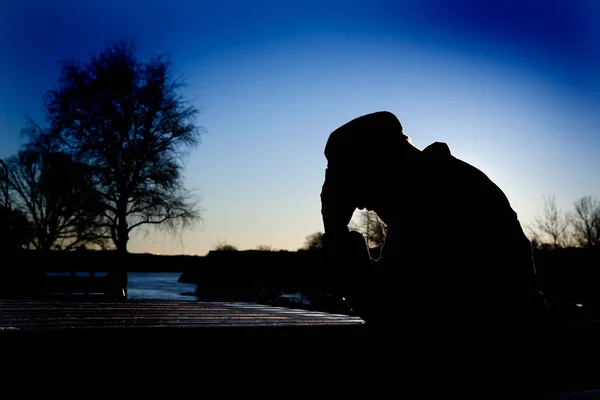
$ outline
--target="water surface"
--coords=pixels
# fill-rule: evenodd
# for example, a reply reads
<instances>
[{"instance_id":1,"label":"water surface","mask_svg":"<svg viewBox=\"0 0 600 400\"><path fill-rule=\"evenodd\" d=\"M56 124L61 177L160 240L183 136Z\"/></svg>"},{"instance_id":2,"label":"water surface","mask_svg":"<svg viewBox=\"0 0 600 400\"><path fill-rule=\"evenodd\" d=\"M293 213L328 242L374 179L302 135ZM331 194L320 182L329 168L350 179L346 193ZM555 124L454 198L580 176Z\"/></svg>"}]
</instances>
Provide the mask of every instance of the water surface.
<instances>
[{"instance_id":1,"label":"water surface","mask_svg":"<svg viewBox=\"0 0 600 400\"><path fill-rule=\"evenodd\" d=\"M127 299L156 300L184 300L197 301L198 297L191 295L196 289L196 285L177 282L182 273L173 273L169 272L165 273L147 272L130 272L128 275L128 286Z\"/></svg>"}]
</instances>

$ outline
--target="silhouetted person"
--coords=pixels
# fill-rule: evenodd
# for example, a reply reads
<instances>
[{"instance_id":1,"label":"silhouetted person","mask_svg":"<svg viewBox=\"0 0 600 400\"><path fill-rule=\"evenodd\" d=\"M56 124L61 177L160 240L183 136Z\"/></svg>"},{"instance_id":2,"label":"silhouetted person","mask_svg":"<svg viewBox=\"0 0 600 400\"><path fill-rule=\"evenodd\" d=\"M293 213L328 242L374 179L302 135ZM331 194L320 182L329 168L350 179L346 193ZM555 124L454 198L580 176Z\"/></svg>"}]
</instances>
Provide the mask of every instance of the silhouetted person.
<instances>
[{"instance_id":1,"label":"silhouetted person","mask_svg":"<svg viewBox=\"0 0 600 400\"><path fill-rule=\"evenodd\" d=\"M412 145L395 115L384 111L358 117L332 132L325 147L325 155L328 162L321 197L324 230L324 256L333 268L338 269L342 284L342 293L355 312L366 321L367 327L386 339L385 351L398 351L404 361L410 359L413 365L421 365L422 378L431 373L434 380L446 373L454 385L460 385L459 378L470 375L470 379L490 378L490 384L505 383L504 389L514 388L519 377L528 373L536 354L532 324L546 316L547 308L543 294L539 290L532 255L531 245L505 195L486 175L473 166L454 157L445 143L435 142L421 151ZM373 210L387 226L386 239L378 261L370 260L364 239L357 232L349 232L348 225L356 208Z\"/></svg>"}]
</instances>

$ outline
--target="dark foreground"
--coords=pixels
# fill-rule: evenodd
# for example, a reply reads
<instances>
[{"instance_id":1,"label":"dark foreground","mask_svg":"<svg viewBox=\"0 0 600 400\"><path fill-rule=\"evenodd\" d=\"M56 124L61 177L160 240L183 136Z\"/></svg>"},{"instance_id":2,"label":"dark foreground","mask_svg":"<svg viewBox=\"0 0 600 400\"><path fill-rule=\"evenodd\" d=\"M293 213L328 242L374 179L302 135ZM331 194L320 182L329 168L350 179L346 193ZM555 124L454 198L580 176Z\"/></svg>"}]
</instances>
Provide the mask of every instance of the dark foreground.
<instances>
[{"instance_id":1,"label":"dark foreground","mask_svg":"<svg viewBox=\"0 0 600 400\"><path fill-rule=\"evenodd\" d=\"M335 395L355 395L357 389L370 398L389 397L390 390L401 393L410 388L412 395L416 389L421 393L407 398L430 398L427 394L448 387L448 398L492 398L494 393L503 389L495 387L481 388L477 380L466 377L463 383L428 380L427 370L438 370L441 364L451 371L453 363L458 366L462 360L424 360L420 366L407 362L408 351L419 351L407 343L385 341L358 318L346 315L243 303L132 300L119 302L99 300L76 301L58 300L0 300L0 354L3 364L26 375L40 365L45 374L56 370L64 380L84 374L92 381L107 381L151 371L163 377L160 381L136 381L138 385L167 384L165 376L183 370L194 377L194 382L185 382L181 374L167 385L193 384L194 390L241 390L240 381L248 378L270 393L275 383L284 389L282 396L310 387ZM509 398L549 398L560 393L570 393L570 399L587 391L600 390L600 354L596 340L600 335L600 324L594 321L556 321L540 329L541 339L553 344L550 360L533 376L539 383L530 393L524 390ZM500 365L485 374L502 374L511 365ZM481 396L468 395L468 390L481 391ZM14 367L25 363L25 369Z\"/></svg>"}]
</instances>

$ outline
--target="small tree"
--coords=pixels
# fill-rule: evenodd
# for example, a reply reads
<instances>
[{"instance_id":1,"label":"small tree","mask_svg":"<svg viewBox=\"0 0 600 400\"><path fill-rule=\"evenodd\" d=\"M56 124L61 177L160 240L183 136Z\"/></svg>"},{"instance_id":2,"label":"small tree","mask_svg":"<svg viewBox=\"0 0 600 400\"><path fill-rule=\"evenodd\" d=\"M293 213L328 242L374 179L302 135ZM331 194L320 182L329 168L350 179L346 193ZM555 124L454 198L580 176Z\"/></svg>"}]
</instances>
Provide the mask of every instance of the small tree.
<instances>
[{"instance_id":1,"label":"small tree","mask_svg":"<svg viewBox=\"0 0 600 400\"><path fill-rule=\"evenodd\" d=\"M184 154L199 144L201 130L194 123L197 110L183 100L179 93L183 82L172 77L170 62L163 56L158 56L143 64L136 57L136 45L125 42L118 42L108 46L104 51L83 64L73 61L62 62L62 71L58 87L47 92L46 105L50 133L38 139L67 151L90 167L102 204L102 219L118 252L126 252L131 231L143 225L176 231L187 228L202 218L193 193L184 187L182 174Z\"/></svg>"},{"instance_id":2,"label":"small tree","mask_svg":"<svg viewBox=\"0 0 600 400\"><path fill-rule=\"evenodd\" d=\"M589 196L583 196L574 202L575 211L571 215L570 219L573 227L573 234L576 241L580 246L587 247L594 247L600 245L600 203L595 197Z\"/></svg>"},{"instance_id":3,"label":"small tree","mask_svg":"<svg viewBox=\"0 0 600 400\"><path fill-rule=\"evenodd\" d=\"M47 251L53 248L57 248L69 250L81 244L99 241L106 237L106 233L96 227L99 203L97 201L97 194L88 172L87 166L73 161L70 156L66 154L31 148L9 158L7 164L9 188L13 198L14 205L21 214L28 216L31 224L31 243L38 250Z\"/></svg>"},{"instance_id":4,"label":"small tree","mask_svg":"<svg viewBox=\"0 0 600 400\"><path fill-rule=\"evenodd\" d=\"M384 245L387 227L384 222L380 219L376 213L365 209L360 212L358 219L354 219L351 221L350 228L359 232L364 236L369 248L378 248Z\"/></svg>"},{"instance_id":5,"label":"small tree","mask_svg":"<svg viewBox=\"0 0 600 400\"><path fill-rule=\"evenodd\" d=\"M10 189L9 172L7 164L2 160L0 160L0 249L4 252L10 252L15 251L28 244L30 237L30 226L26 216L21 212L12 208L12 201L10 193Z\"/></svg>"},{"instance_id":6,"label":"small tree","mask_svg":"<svg viewBox=\"0 0 600 400\"><path fill-rule=\"evenodd\" d=\"M323 232L315 232L306 236L304 244L303 249L308 250L321 250L323 247Z\"/></svg>"},{"instance_id":7,"label":"small tree","mask_svg":"<svg viewBox=\"0 0 600 400\"><path fill-rule=\"evenodd\" d=\"M16 251L28 244L30 237L30 226L26 216L21 212L4 206L0 206L0 249L3 253Z\"/></svg>"},{"instance_id":8,"label":"small tree","mask_svg":"<svg viewBox=\"0 0 600 400\"><path fill-rule=\"evenodd\" d=\"M557 248L564 247L569 241L568 235L569 219L556 205L554 194L547 197L544 195L544 216L538 216L534 219L533 226L529 228L530 234L532 241L534 240L541 244L546 243L550 244L553 248Z\"/></svg>"},{"instance_id":9,"label":"small tree","mask_svg":"<svg viewBox=\"0 0 600 400\"><path fill-rule=\"evenodd\" d=\"M214 250L217 251L238 251L238 248L230 244L225 240L221 240L214 246Z\"/></svg>"},{"instance_id":10,"label":"small tree","mask_svg":"<svg viewBox=\"0 0 600 400\"><path fill-rule=\"evenodd\" d=\"M9 190L10 185L9 184L9 179L8 168L4 160L0 160L0 207L8 209L12 208L11 207L11 200Z\"/></svg>"}]
</instances>

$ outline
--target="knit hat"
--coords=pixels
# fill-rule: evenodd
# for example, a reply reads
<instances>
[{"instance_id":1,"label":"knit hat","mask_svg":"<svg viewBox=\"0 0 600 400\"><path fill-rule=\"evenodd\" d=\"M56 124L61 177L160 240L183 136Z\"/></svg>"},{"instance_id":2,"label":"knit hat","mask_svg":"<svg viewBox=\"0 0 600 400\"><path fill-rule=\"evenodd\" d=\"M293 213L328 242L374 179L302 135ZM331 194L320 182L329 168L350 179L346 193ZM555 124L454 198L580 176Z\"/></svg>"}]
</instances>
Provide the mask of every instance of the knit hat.
<instances>
[{"instance_id":1,"label":"knit hat","mask_svg":"<svg viewBox=\"0 0 600 400\"><path fill-rule=\"evenodd\" d=\"M407 136L403 134L403 128L397 117L389 111L380 111L358 117L341 126L331 133L325 147L324 154L330 164L350 164L362 160L373 160L373 157L389 156L393 154L397 155L398 150L410 144Z\"/></svg>"}]
</instances>

